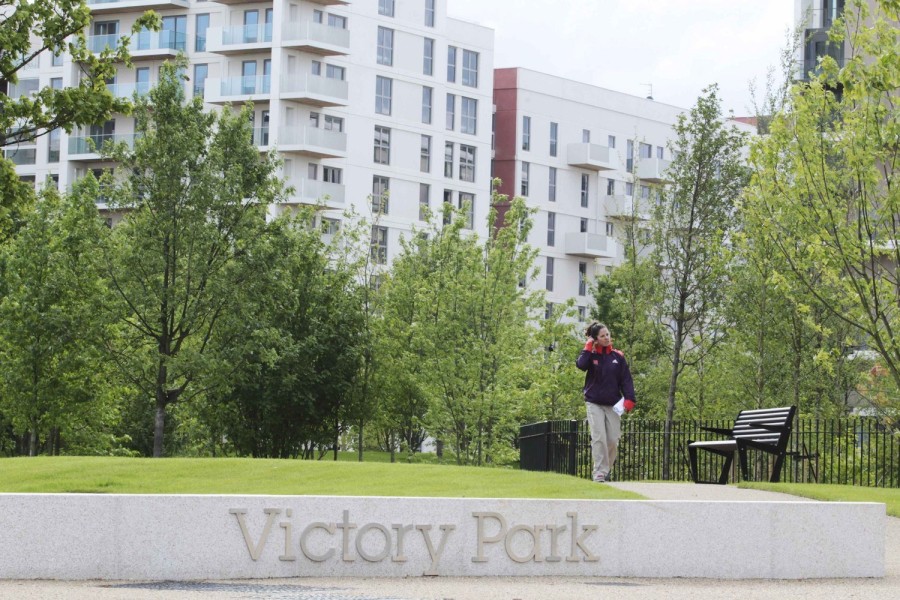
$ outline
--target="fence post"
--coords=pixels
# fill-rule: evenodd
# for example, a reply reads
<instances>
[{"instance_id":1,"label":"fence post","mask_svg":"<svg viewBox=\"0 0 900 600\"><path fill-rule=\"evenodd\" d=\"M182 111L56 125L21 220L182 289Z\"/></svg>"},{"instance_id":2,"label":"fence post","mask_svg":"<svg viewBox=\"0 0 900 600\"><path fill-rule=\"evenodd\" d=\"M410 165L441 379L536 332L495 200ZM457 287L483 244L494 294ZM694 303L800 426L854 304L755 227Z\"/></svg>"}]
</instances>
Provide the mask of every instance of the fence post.
<instances>
[{"instance_id":1,"label":"fence post","mask_svg":"<svg viewBox=\"0 0 900 600\"><path fill-rule=\"evenodd\" d=\"M575 420L570 420L569 424L568 439L568 474L575 476L577 473L577 426L578 422Z\"/></svg>"}]
</instances>

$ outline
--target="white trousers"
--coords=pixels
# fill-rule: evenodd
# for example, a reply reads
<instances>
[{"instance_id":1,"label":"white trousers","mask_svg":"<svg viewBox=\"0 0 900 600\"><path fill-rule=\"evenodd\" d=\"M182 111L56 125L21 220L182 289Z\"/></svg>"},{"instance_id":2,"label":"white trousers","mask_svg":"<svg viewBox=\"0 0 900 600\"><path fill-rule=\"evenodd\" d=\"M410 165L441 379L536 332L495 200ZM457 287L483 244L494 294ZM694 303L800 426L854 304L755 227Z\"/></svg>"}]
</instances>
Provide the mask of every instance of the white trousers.
<instances>
[{"instance_id":1,"label":"white trousers","mask_svg":"<svg viewBox=\"0 0 900 600\"><path fill-rule=\"evenodd\" d=\"M593 466L593 477L596 478L601 475L606 479L615 462L617 454L617 445L621 435L620 416L614 411L612 406L604 406L592 403L586 402L587 417L590 429Z\"/></svg>"}]
</instances>

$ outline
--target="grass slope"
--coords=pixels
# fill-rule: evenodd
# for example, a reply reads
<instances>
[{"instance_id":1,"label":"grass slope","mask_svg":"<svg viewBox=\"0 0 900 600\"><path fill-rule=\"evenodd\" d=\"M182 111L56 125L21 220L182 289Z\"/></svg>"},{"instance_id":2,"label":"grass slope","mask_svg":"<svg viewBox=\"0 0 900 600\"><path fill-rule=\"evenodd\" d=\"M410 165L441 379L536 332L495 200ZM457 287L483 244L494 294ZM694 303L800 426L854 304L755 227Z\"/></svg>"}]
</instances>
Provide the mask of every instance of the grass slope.
<instances>
[{"instance_id":1,"label":"grass slope","mask_svg":"<svg viewBox=\"0 0 900 600\"><path fill-rule=\"evenodd\" d=\"M896 517L900 517L900 489L867 487L844 485L822 484L768 483L749 483L745 482L738 485L745 487L789 494L825 501L854 502L874 502L885 503L887 514Z\"/></svg>"},{"instance_id":2,"label":"grass slope","mask_svg":"<svg viewBox=\"0 0 900 600\"><path fill-rule=\"evenodd\" d=\"M433 465L232 458L204 459L171 458L164 459L91 457L0 458L0 492L41 493L198 494L228 494L437 497L614 499L640 499L639 495L569 476L501 469Z\"/></svg>"}]
</instances>

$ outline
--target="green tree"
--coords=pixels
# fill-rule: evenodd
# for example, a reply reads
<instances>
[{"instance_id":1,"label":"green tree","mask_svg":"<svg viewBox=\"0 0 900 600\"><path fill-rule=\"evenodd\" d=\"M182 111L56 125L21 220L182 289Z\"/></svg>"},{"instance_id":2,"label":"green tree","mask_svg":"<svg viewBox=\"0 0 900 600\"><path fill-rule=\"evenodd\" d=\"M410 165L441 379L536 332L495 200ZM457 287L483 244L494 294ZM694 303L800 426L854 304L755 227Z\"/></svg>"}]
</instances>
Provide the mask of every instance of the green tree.
<instances>
[{"instance_id":1,"label":"green tree","mask_svg":"<svg viewBox=\"0 0 900 600\"><path fill-rule=\"evenodd\" d=\"M660 315L663 323L671 328L670 372L667 399L664 445L664 465L668 465L671 451L671 428L675 415L679 377L689 365L702 373L704 358L723 338L727 324L724 318L724 292L732 255L728 238L734 227L735 205L746 181L747 174L740 155L746 137L733 126L726 127L716 85L706 88L689 113L680 115L674 128L675 138L671 145L674 157L668 172L671 185L665 189L655 210L654 225L655 260L662 270L663 301ZM703 399L704 382L699 380L699 402ZM662 477L669 478L666 466Z\"/></svg>"},{"instance_id":2,"label":"green tree","mask_svg":"<svg viewBox=\"0 0 900 600\"><path fill-rule=\"evenodd\" d=\"M248 106L237 114L225 109L217 115L205 112L200 98L186 102L181 72L184 62L162 65L159 84L135 106L137 138L133 150L118 145L109 156L119 164L114 174L104 175L111 206L124 212L124 221L115 227L105 250L111 285L118 301L111 307L124 317L125 330L111 353L124 377L155 404L153 456L162 456L167 407L202 393L219 366L211 342L224 315L240 302L240 291L250 277L263 276L259 269L241 269L265 231L265 212L268 205L279 200L283 185L275 178L276 161L273 155L261 155L253 144Z\"/></svg>"},{"instance_id":3,"label":"green tree","mask_svg":"<svg viewBox=\"0 0 900 600\"><path fill-rule=\"evenodd\" d=\"M110 389L104 382L106 375L101 349L104 324L97 316L98 308L105 303L105 289L97 263L97 239L103 237L105 230L93 202L95 182L88 182L63 200L54 189L45 190L34 211L29 213L20 234L4 248L2 259L5 293L0 302L0 406L19 434L28 434L28 455L36 456L44 442L49 453L59 453L62 440L73 439L84 429L103 430L113 412Z\"/></svg>"},{"instance_id":4,"label":"green tree","mask_svg":"<svg viewBox=\"0 0 900 600\"><path fill-rule=\"evenodd\" d=\"M865 2L852 1L831 29L831 43L851 50L852 55L841 67L830 57L821 58L820 74L807 83L793 87L788 105L771 123L769 136L756 142L750 155L755 173L745 212L762 234L772 239L788 266L784 282L852 328L858 341L871 346L896 385L900 388L900 284L897 267L900 263L900 197L894 184L895 166L900 158L900 147L897 143L900 119L895 96L896 82L900 80L900 51L897 46L895 24L900 14L900 2L879 2L871 15ZM804 302L802 308L810 310L811 304Z\"/></svg>"}]
</instances>

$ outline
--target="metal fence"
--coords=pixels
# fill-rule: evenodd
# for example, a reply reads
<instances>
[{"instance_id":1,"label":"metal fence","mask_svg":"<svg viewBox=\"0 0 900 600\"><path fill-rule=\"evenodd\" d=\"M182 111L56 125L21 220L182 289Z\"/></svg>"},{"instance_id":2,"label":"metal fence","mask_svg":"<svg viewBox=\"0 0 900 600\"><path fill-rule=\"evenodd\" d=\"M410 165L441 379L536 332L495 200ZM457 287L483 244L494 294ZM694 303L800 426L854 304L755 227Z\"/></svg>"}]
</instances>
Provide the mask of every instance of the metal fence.
<instances>
[{"instance_id":1,"label":"metal fence","mask_svg":"<svg viewBox=\"0 0 900 600\"><path fill-rule=\"evenodd\" d=\"M845 484L875 487L900 487L900 430L888 426L875 417L850 417L830 419L796 418L789 442L788 453L780 476L783 482ZM525 470L548 471L590 478L592 467L589 431L585 421L548 421L524 425L519 429L520 467ZM623 421L616 465L610 479L621 481L662 480L664 473L664 420L627 420ZM730 429L734 421L724 420L690 421L672 422L668 470L670 481L691 481L687 449L688 442L722 438L704 430L703 426ZM772 454L750 450L748 458L752 480L767 481L774 462ZM724 459L701 451L700 476L706 479L717 479ZM730 473L730 483L740 480L740 470L735 464Z\"/></svg>"}]
</instances>

